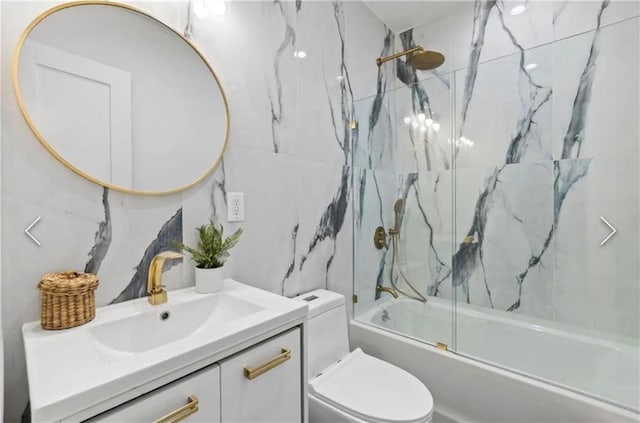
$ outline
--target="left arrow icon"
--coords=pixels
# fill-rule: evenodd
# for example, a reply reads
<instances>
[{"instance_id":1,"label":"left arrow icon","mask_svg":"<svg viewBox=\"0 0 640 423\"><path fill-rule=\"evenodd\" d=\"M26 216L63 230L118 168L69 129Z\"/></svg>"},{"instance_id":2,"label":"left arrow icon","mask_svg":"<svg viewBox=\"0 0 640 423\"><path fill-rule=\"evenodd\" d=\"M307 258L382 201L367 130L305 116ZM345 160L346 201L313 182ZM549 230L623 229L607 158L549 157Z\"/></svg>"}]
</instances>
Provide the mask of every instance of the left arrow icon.
<instances>
[{"instance_id":1,"label":"left arrow icon","mask_svg":"<svg viewBox=\"0 0 640 423\"><path fill-rule=\"evenodd\" d=\"M27 236L28 236L40 247L41 243L34 235L30 233L30 230L42 219L39 215L24 231Z\"/></svg>"}]
</instances>

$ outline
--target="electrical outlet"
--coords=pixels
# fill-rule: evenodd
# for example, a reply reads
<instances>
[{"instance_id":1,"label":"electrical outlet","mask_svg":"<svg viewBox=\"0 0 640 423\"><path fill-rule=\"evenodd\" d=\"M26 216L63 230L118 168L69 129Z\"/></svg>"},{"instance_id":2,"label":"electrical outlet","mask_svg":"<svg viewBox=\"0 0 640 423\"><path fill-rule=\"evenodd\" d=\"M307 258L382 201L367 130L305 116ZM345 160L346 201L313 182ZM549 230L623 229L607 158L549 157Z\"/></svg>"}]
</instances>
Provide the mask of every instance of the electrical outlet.
<instances>
[{"instance_id":1,"label":"electrical outlet","mask_svg":"<svg viewBox=\"0 0 640 423\"><path fill-rule=\"evenodd\" d=\"M244 193L240 192L229 192L227 195L227 218L228 222L237 222L244 221Z\"/></svg>"}]
</instances>

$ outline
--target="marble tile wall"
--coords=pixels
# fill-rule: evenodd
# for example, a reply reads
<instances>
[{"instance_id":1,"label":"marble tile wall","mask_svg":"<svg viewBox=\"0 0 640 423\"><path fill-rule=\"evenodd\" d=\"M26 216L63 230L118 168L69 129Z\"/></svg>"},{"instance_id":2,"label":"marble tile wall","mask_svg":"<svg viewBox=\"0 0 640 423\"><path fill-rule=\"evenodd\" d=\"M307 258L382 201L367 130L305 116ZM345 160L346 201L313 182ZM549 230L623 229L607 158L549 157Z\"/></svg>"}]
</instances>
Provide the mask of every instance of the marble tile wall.
<instances>
[{"instance_id":1,"label":"marble tile wall","mask_svg":"<svg viewBox=\"0 0 640 423\"><path fill-rule=\"evenodd\" d=\"M389 191L377 195L384 200L380 213L378 203L367 214L392 216L393 201L400 196L407 201L402 232L402 266L422 292L451 299L454 288L458 300L498 310L543 318L615 336L638 338L640 303L638 283L639 138L640 21L638 1L555 1L527 2L526 13L511 15L512 8L521 3L480 0L460 3L459 9L447 17L415 28L396 36L396 51L418 44L442 52L448 60L436 72L414 71L398 61L395 91L385 93L397 114L391 117L396 176L387 176ZM437 132L432 129L423 132L404 122L405 117L414 118L421 114L442 124ZM619 231L605 247L598 244L608 233L599 216L612 221ZM376 281L362 278L356 265L356 289L371 292ZM355 237L370 242L371 228L366 228L367 236L356 233Z\"/></svg>"},{"instance_id":2,"label":"marble tile wall","mask_svg":"<svg viewBox=\"0 0 640 423\"><path fill-rule=\"evenodd\" d=\"M227 275L258 287L289 296L315 288L328 288L352 296L352 175L352 152L355 138L368 136L365 128L350 128L356 112L355 99L384 93L386 83L393 83L386 67L379 72L373 61L383 49L393 49L393 36L361 2L232 2L226 16L201 20L189 13L188 2L130 2L184 33L202 50L217 72L229 98L232 121L231 140L222 165L203 183L183 193L160 197L139 197L101 189L64 168L38 144L18 111L11 85L10 58L20 33L35 16L55 3L2 1L2 233L2 315L5 351L5 422L18 422L28 400L20 325L38 318L39 300L35 285L44 272L63 269L85 269L97 272L101 283L96 295L99 306L144 295L144 282L150 257L169 246L172 239L195 242L195 227L212 217L226 223L226 193L238 191L245 193L246 222L225 225L230 230L241 225L246 231L225 267ZM168 266L164 278L170 290L193 284L193 264L176 262ZM43 244L39 248L24 236L23 229L37 216L43 217L35 232ZM297 60L293 52L303 50L308 56Z\"/></svg>"}]
</instances>

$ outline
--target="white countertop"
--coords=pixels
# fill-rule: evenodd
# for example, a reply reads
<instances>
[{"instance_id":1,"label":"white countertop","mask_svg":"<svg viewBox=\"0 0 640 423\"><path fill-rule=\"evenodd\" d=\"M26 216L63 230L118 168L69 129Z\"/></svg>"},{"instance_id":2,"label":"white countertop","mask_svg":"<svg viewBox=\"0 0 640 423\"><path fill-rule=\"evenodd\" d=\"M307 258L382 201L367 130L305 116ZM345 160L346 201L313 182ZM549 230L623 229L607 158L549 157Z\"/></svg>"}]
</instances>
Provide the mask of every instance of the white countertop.
<instances>
[{"instance_id":1,"label":"white countertop","mask_svg":"<svg viewBox=\"0 0 640 423\"><path fill-rule=\"evenodd\" d=\"M146 297L135 300L98 308L93 321L79 327L60 331L47 331L42 329L39 321L27 323L23 327L23 332L33 421L56 421L75 414L198 362L209 359L214 362L246 347L243 343L256 339L274 329L288 325L292 326L306 320L307 304L226 279L223 294L236 297L259 306L261 310L226 324L204 326L192 334L181 339L152 349L115 360L107 360L88 332L91 327L137 313L153 310L161 311L200 295L219 295L215 294L197 294L193 288L168 292L168 303L157 306L149 305ZM138 336L154 336L147 332Z\"/></svg>"}]
</instances>

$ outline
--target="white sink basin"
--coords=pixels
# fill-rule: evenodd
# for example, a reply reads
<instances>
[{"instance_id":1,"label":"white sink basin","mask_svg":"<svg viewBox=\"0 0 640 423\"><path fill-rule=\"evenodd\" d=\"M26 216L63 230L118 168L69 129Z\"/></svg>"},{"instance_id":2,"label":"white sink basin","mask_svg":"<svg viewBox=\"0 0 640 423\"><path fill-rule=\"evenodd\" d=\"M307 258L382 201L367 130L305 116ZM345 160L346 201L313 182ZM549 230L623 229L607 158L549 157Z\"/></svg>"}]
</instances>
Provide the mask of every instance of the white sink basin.
<instances>
[{"instance_id":1,"label":"white sink basin","mask_svg":"<svg viewBox=\"0 0 640 423\"><path fill-rule=\"evenodd\" d=\"M23 325L23 332L33 421L59 421L97 405L117 397L124 402L140 394L135 387L146 386L159 387L169 382L165 377L183 376L231 355L303 321L308 313L306 304L227 279L223 291L215 294L199 294L192 288L168 292L168 303L153 306L144 298L98 308L94 320L82 326L62 331L47 331L42 329L39 321ZM161 319L167 311L169 318Z\"/></svg>"},{"instance_id":2,"label":"white sink basin","mask_svg":"<svg viewBox=\"0 0 640 423\"><path fill-rule=\"evenodd\" d=\"M175 304L170 301L166 304L146 307L145 311L89 327L89 333L103 358L108 361L138 353L172 343L194 334L204 327L225 325L264 309L240 298L220 293L215 295L208 295L196 296L190 301Z\"/></svg>"}]
</instances>

